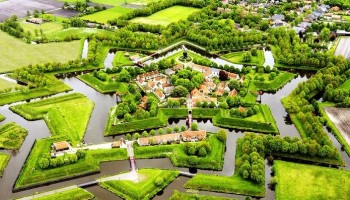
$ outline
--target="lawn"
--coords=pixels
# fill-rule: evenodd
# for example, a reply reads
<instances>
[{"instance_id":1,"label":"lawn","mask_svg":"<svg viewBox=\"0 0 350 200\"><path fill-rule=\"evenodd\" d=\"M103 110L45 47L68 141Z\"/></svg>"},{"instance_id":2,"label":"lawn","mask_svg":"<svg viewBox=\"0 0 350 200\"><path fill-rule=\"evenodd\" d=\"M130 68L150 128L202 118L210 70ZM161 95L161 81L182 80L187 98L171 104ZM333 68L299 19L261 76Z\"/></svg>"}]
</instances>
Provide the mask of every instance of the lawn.
<instances>
[{"instance_id":1,"label":"lawn","mask_svg":"<svg viewBox=\"0 0 350 200\"><path fill-rule=\"evenodd\" d=\"M0 153L0 176L1 178L7 165L10 159L10 155L2 153Z\"/></svg>"},{"instance_id":2,"label":"lawn","mask_svg":"<svg viewBox=\"0 0 350 200\"><path fill-rule=\"evenodd\" d=\"M62 30L63 28L63 27L62 23L54 22L46 22L41 24L37 24L26 22L25 19L21 19L19 22L20 26L24 29L25 32L30 32L32 36L36 36L35 34L35 30L37 30L37 33L40 37L40 30L42 30L44 35L45 34L46 34Z\"/></svg>"},{"instance_id":3,"label":"lawn","mask_svg":"<svg viewBox=\"0 0 350 200\"><path fill-rule=\"evenodd\" d=\"M88 123L90 119L90 116L94 107L94 103L82 94L74 93L68 95L42 100L10 107L12 111L22 116L28 120L33 120L44 119L50 130L53 136L64 136L68 137L73 144L79 143L83 137Z\"/></svg>"},{"instance_id":4,"label":"lawn","mask_svg":"<svg viewBox=\"0 0 350 200\"><path fill-rule=\"evenodd\" d=\"M19 149L28 133L28 131L23 128L15 123L16 122L13 122L0 126L0 148L15 150Z\"/></svg>"},{"instance_id":5,"label":"lawn","mask_svg":"<svg viewBox=\"0 0 350 200\"><path fill-rule=\"evenodd\" d=\"M275 178L277 182L276 191L276 200L291 200L298 199L302 200L329 199L338 199L336 200L348 199L350 195L350 173L349 171L317 166L302 164L293 163L281 161L275 161L274 166L276 176Z\"/></svg>"},{"instance_id":6,"label":"lawn","mask_svg":"<svg viewBox=\"0 0 350 200\"><path fill-rule=\"evenodd\" d=\"M125 52L123 51L117 51L113 60L113 66L120 66L133 65L133 63L128 57L124 56L125 54ZM130 53L130 55L133 55L133 53Z\"/></svg>"},{"instance_id":7,"label":"lawn","mask_svg":"<svg viewBox=\"0 0 350 200\"><path fill-rule=\"evenodd\" d=\"M162 25L166 26L173 22L177 22L181 20L187 19L188 16L195 12L199 10L199 9L191 7L179 6L173 6L171 7L170 7L155 13L149 16L145 17L138 17L131 20L131 22L138 23L150 24L155 25Z\"/></svg>"},{"instance_id":8,"label":"lawn","mask_svg":"<svg viewBox=\"0 0 350 200\"><path fill-rule=\"evenodd\" d=\"M83 189L78 187L79 188L76 188L68 190L61 192L56 192L55 190L54 194L52 194L36 198L33 199L35 200L51 200L55 199L64 200L76 200L78 199L83 200L87 200L94 199L94 195L86 190Z\"/></svg>"},{"instance_id":9,"label":"lawn","mask_svg":"<svg viewBox=\"0 0 350 200\"><path fill-rule=\"evenodd\" d=\"M6 47L6 50L0 50L0 72L5 72L13 70L31 64L41 64L49 62L54 62L65 63L71 60L77 59L80 55L80 41L69 42L65 43L54 43L33 45L25 43L25 42L11 36L4 32L0 31L0 47Z\"/></svg>"},{"instance_id":10,"label":"lawn","mask_svg":"<svg viewBox=\"0 0 350 200\"><path fill-rule=\"evenodd\" d=\"M256 91L274 92L281 88L295 77L297 75L287 72L283 72L281 71L273 80L269 80L269 74L267 73L259 73L251 72L246 76L248 77L252 80L256 87ZM254 78L255 76L260 77L264 77L265 80L264 81L256 80Z\"/></svg>"},{"instance_id":11,"label":"lawn","mask_svg":"<svg viewBox=\"0 0 350 200\"><path fill-rule=\"evenodd\" d=\"M139 182L135 182L126 180L120 180L100 182L100 186L116 194L124 199L129 200L143 200L150 199L169 184L178 176L179 172L174 170L147 169L141 169L137 171L139 179Z\"/></svg>"},{"instance_id":12,"label":"lawn","mask_svg":"<svg viewBox=\"0 0 350 200\"><path fill-rule=\"evenodd\" d=\"M264 54L262 50L258 50L257 52L257 56L252 56L252 60L247 62L243 61L243 53L247 52L246 51L238 52L233 52L223 55L222 58L227 60L233 63L242 64L260 65L263 65L264 63L265 57L264 59Z\"/></svg>"},{"instance_id":13,"label":"lawn","mask_svg":"<svg viewBox=\"0 0 350 200\"><path fill-rule=\"evenodd\" d=\"M108 21L111 20L118 18L123 15L128 13L132 11L132 9L119 6L112 8L102 11L98 12L88 15L81 17L81 19L86 20L93 22L99 22L97 23L107 24Z\"/></svg>"},{"instance_id":14,"label":"lawn","mask_svg":"<svg viewBox=\"0 0 350 200\"><path fill-rule=\"evenodd\" d=\"M349 89L350 91L350 79L346 81L336 88L337 89L343 89L348 91Z\"/></svg>"},{"instance_id":15,"label":"lawn","mask_svg":"<svg viewBox=\"0 0 350 200\"><path fill-rule=\"evenodd\" d=\"M9 90L17 87L21 87L21 86L15 83L5 80L1 78L0 79L0 90Z\"/></svg>"}]
</instances>

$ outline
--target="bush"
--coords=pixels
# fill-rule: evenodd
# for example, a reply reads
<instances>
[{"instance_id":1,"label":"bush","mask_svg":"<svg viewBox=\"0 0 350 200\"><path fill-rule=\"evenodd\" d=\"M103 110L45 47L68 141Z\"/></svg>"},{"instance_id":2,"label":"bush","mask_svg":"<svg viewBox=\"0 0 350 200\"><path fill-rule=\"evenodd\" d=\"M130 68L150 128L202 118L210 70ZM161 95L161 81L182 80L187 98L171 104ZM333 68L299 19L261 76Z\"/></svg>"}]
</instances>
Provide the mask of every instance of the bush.
<instances>
[{"instance_id":1,"label":"bush","mask_svg":"<svg viewBox=\"0 0 350 200\"><path fill-rule=\"evenodd\" d=\"M227 138L227 134L225 130L221 129L220 129L216 135L216 136L218 139L219 140L222 142L226 142Z\"/></svg>"},{"instance_id":2,"label":"bush","mask_svg":"<svg viewBox=\"0 0 350 200\"><path fill-rule=\"evenodd\" d=\"M164 181L163 178L159 177L157 179L156 177L155 184L157 186L161 186L162 185Z\"/></svg>"},{"instance_id":3,"label":"bush","mask_svg":"<svg viewBox=\"0 0 350 200\"><path fill-rule=\"evenodd\" d=\"M193 131L197 131L198 129L198 124L196 123L192 123L191 126L191 130Z\"/></svg>"},{"instance_id":4,"label":"bush","mask_svg":"<svg viewBox=\"0 0 350 200\"><path fill-rule=\"evenodd\" d=\"M198 153L199 156L201 157L205 157L207 154L207 152L205 148L203 147L201 147Z\"/></svg>"},{"instance_id":5,"label":"bush","mask_svg":"<svg viewBox=\"0 0 350 200\"><path fill-rule=\"evenodd\" d=\"M190 156L189 159L189 163L190 165L194 165L198 164L198 157L196 156Z\"/></svg>"},{"instance_id":6,"label":"bush","mask_svg":"<svg viewBox=\"0 0 350 200\"><path fill-rule=\"evenodd\" d=\"M85 152L83 150L79 149L76 154L78 158L83 158L85 156Z\"/></svg>"}]
</instances>

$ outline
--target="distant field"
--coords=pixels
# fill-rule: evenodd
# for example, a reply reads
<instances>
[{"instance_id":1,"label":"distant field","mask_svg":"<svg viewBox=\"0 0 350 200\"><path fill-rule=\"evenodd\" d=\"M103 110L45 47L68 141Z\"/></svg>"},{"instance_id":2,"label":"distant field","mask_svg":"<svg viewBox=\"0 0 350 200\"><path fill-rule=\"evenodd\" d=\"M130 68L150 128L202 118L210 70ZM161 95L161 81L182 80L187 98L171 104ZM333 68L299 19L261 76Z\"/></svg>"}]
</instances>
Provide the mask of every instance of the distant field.
<instances>
[{"instance_id":1,"label":"distant field","mask_svg":"<svg viewBox=\"0 0 350 200\"><path fill-rule=\"evenodd\" d=\"M62 30L63 28L62 24L57 22L48 22L40 24L36 24L25 22L25 20L22 20L19 22L21 26L22 26L26 33L27 31L31 32L32 36L35 36L35 30L37 30L37 32L40 36L40 30L42 30L44 34L50 33L53 32Z\"/></svg>"},{"instance_id":2,"label":"distant field","mask_svg":"<svg viewBox=\"0 0 350 200\"><path fill-rule=\"evenodd\" d=\"M158 1L156 0L91 0L92 2L102 4L117 6L125 4L125 1L128 4L134 4L143 5L147 4L151 2ZM81 2L86 0L60 0L58 1L74 3L78 1Z\"/></svg>"},{"instance_id":3,"label":"distant field","mask_svg":"<svg viewBox=\"0 0 350 200\"><path fill-rule=\"evenodd\" d=\"M337 55L341 55L345 57L346 58L350 58L350 37L342 37L339 42L337 46L334 54Z\"/></svg>"},{"instance_id":4,"label":"distant field","mask_svg":"<svg viewBox=\"0 0 350 200\"><path fill-rule=\"evenodd\" d=\"M333 199L342 200L349 199L350 195L350 171L331 168L302 164L298 164L289 162L279 161L275 161L274 166L276 173L276 179L277 183L276 190L276 200L293 200L297 199L302 200L324 200Z\"/></svg>"},{"instance_id":5,"label":"distant field","mask_svg":"<svg viewBox=\"0 0 350 200\"><path fill-rule=\"evenodd\" d=\"M108 20L112 20L118 18L124 14L126 14L132 11L132 9L128 8L120 7L122 6L118 6L116 7L99 12L81 17L81 19L86 20L88 20L92 22L97 22L106 24Z\"/></svg>"},{"instance_id":6,"label":"distant field","mask_svg":"<svg viewBox=\"0 0 350 200\"><path fill-rule=\"evenodd\" d=\"M0 57L0 72L4 72L16 69L31 64L37 64L51 62L59 62L64 63L70 60L75 60L80 54L80 41L44 44L36 45L32 45L28 44L1 31L0 32L0 48L1 46ZM6 50L1 49L4 47L6 47Z\"/></svg>"},{"instance_id":7,"label":"distant field","mask_svg":"<svg viewBox=\"0 0 350 200\"><path fill-rule=\"evenodd\" d=\"M138 17L131 20L131 22L139 23L150 24L168 25L173 22L177 22L182 19L187 19L188 16L195 12L199 10L200 9L190 7L180 6L173 6L171 7L155 13L147 17Z\"/></svg>"}]
</instances>

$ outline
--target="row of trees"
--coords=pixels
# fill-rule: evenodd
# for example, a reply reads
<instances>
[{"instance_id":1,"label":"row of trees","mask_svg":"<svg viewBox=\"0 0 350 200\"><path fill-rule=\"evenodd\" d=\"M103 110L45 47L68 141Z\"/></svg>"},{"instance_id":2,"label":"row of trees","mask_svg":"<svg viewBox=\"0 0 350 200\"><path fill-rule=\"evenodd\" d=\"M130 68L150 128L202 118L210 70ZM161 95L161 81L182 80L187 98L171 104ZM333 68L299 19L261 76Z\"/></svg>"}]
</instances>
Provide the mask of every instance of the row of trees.
<instances>
[{"instance_id":1,"label":"row of trees","mask_svg":"<svg viewBox=\"0 0 350 200\"><path fill-rule=\"evenodd\" d=\"M45 154L41 159L40 157L38 164L41 169L54 168L62 166L76 163L78 160L84 157L85 157L85 152L82 150L78 150L76 154L66 154L63 156L62 156L55 158L50 158L52 157L48 154Z\"/></svg>"}]
</instances>

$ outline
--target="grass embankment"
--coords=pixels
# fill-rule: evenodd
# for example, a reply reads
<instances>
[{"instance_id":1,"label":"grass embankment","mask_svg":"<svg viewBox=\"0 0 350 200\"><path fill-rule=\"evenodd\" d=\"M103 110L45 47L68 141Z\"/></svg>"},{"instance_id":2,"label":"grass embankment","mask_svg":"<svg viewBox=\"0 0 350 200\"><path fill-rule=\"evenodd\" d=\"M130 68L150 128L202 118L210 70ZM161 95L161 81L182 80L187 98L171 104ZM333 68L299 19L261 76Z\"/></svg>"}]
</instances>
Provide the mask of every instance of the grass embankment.
<instances>
[{"instance_id":1,"label":"grass embankment","mask_svg":"<svg viewBox=\"0 0 350 200\"><path fill-rule=\"evenodd\" d=\"M7 165L10 159L10 155L2 153L0 153L0 176L1 178Z\"/></svg>"},{"instance_id":2,"label":"grass embankment","mask_svg":"<svg viewBox=\"0 0 350 200\"><path fill-rule=\"evenodd\" d=\"M227 110L222 110L214 117L213 118L213 124L217 126L229 128L241 129L244 130L255 131L265 133L273 133L277 134L278 133L278 129L276 123L268 106L259 104L259 108L260 108L258 113L249 117L244 118L238 117L233 117L229 115L229 111Z\"/></svg>"},{"instance_id":3,"label":"grass embankment","mask_svg":"<svg viewBox=\"0 0 350 200\"><path fill-rule=\"evenodd\" d=\"M169 118L187 118L188 116L188 109L186 108L159 108L164 114L165 115Z\"/></svg>"},{"instance_id":4,"label":"grass embankment","mask_svg":"<svg viewBox=\"0 0 350 200\"><path fill-rule=\"evenodd\" d=\"M280 161L274 161L275 179L277 183L276 190L276 200L309 199L347 199L350 195L350 173L349 171L317 166L302 164Z\"/></svg>"},{"instance_id":5,"label":"grass embankment","mask_svg":"<svg viewBox=\"0 0 350 200\"><path fill-rule=\"evenodd\" d=\"M182 56L183 56L183 54L184 50L181 50L176 53L165 58L165 60L167 60L171 62L172 59L174 59L176 63L180 63L182 61L177 60ZM206 58L204 57L199 54L189 51L187 51L188 55L188 56L192 58L192 62L194 59L201 60ZM209 59L208 61L210 61Z\"/></svg>"},{"instance_id":6,"label":"grass embankment","mask_svg":"<svg viewBox=\"0 0 350 200\"><path fill-rule=\"evenodd\" d=\"M15 123L13 122L0 126L0 150L1 148L13 150L18 150L21 146L24 140L28 133L28 131L23 128Z\"/></svg>"},{"instance_id":7,"label":"grass embankment","mask_svg":"<svg viewBox=\"0 0 350 200\"><path fill-rule=\"evenodd\" d=\"M155 25L162 25L166 26L173 22L178 22L178 21L187 19L188 16L197 11L199 11L199 9L191 7L179 6L173 6L171 7L170 7L155 13L149 16L145 17L138 17L131 20L131 22L138 23L150 24Z\"/></svg>"},{"instance_id":8,"label":"grass embankment","mask_svg":"<svg viewBox=\"0 0 350 200\"><path fill-rule=\"evenodd\" d=\"M34 145L31 152L24 165L16 181L14 189L17 190L38 186L56 181L63 180L92 173L96 173L100 171L99 166L100 162L118 160L124 160L128 158L127 154L126 149L117 149L95 150L90 150L86 151L85 157L80 159L74 164L64 165L59 167L46 169L41 169L39 164L39 160L46 154L50 152L52 143L67 140L67 137L54 137L37 140Z\"/></svg>"},{"instance_id":9,"label":"grass embankment","mask_svg":"<svg viewBox=\"0 0 350 200\"><path fill-rule=\"evenodd\" d=\"M118 135L126 133L138 131L148 129L152 129L166 126L168 119L168 118L159 108L156 116L141 120L137 120L129 122L126 122L114 124L114 123L116 116L115 114L117 106L111 108L107 122L104 135L107 136L114 135Z\"/></svg>"},{"instance_id":10,"label":"grass embankment","mask_svg":"<svg viewBox=\"0 0 350 200\"><path fill-rule=\"evenodd\" d=\"M69 42L55 43L33 45L25 43L25 42L11 36L1 31L0 32L0 46L6 47L6 51L0 51L0 65L1 67L0 72L5 72L13 70L30 64L34 65L37 64L41 64L51 62L65 63L71 60L77 59L80 55L80 41Z\"/></svg>"},{"instance_id":11,"label":"grass embankment","mask_svg":"<svg viewBox=\"0 0 350 200\"><path fill-rule=\"evenodd\" d=\"M114 82L116 81L110 82L106 81L102 81L97 78L92 75L94 74L84 74L77 77L79 79L91 87L95 89L101 93L108 93L113 92L124 93L128 91L128 87L126 83L120 82Z\"/></svg>"},{"instance_id":12,"label":"grass embankment","mask_svg":"<svg viewBox=\"0 0 350 200\"><path fill-rule=\"evenodd\" d=\"M247 62L243 60L243 54L247 52L247 51L236 52L232 52L224 55L220 58L222 58L230 62L238 64L258 65L263 65L265 60L264 53L262 50L257 50L257 55L251 57L251 61L247 61Z\"/></svg>"},{"instance_id":13,"label":"grass embankment","mask_svg":"<svg viewBox=\"0 0 350 200\"><path fill-rule=\"evenodd\" d=\"M192 111L192 117L198 119L206 119L210 118L210 119L214 117L215 116L220 113L220 109L215 109L199 108L193 108Z\"/></svg>"},{"instance_id":14,"label":"grass embankment","mask_svg":"<svg viewBox=\"0 0 350 200\"><path fill-rule=\"evenodd\" d=\"M53 41L60 40L62 41L71 40L72 38L77 39L81 39L86 38L90 35L95 34L93 35L105 36L109 36L113 35L114 32L101 29L93 28L85 28L72 27L58 31L52 32L45 34L45 36L48 40Z\"/></svg>"},{"instance_id":15,"label":"grass embankment","mask_svg":"<svg viewBox=\"0 0 350 200\"><path fill-rule=\"evenodd\" d=\"M190 167L200 169L222 170L224 159L225 143L218 140L215 134L211 134L205 140L209 142L210 147L211 151L204 157L190 156L186 153L185 147L186 143L174 144L165 145L147 146L141 147L139 146L134 148L135 158L163 158L168 157L171 161L174 166L181 167ZM192 143L200 146L204 142L200 142Z\"/></svg>"},{"instance_id":16,"label":"grass embankment","mask_svg":"<svg viewBox=\"0 0 350 200\"><path fill-rule=\"evenodd\" d=\"M94 195L86 190L85 190L81 188L76 188L68 190L61 192L59 192L53 191L53 194L48 195L40 197L34 198L32 199L37 200L51 200L55 199L64 200L87 200L94 199Z\"/></svg>"},{"instance_id":17,"label":"grass embankment","mask_svg":"<svg viewBox=\"0 0 350 200\"><path fill-rule=\"evenodd\" d=\"M274 79L270 81L267 76L263 82L254 80L255 81L253 81L256 86L257 90L259 90L267 92L274 92L281 88L287 83L293 79L298 75L287 72L280 72ZM268 77L268 74L266 74L267 75Z\"/></svg>"},{"instance_id":18,"label":"grass embankment","mask_svg":"<svg viewBox=\"0 0 350 200\"><path fill-rule=\"evenodd\" d=\"M1 78L0 79L0 90L12 89L17 87L21 87L21 86L15 83L5 80Z\"/></svg>"},{"instance_id":19,"label":"grass embankment","mask_svg":"<svg viewBox=\"0 0 350 200\"><path fill-rule=\"evenodd\" d=\"M123 15L132 12L132 9L124 7L118 6L116 6L116 7L105 10L81 17L81 19L90 21L91 22L95 22L105 24L110 20L114 20L114 19L118 18Z\"/></svg>"},{"instance_id":20,"label":"grass embankment","mask_svg":"<svg viewBox=\"0 0 350 200\"><path fill-rule=\"evenodd\" d=\"M324 103L318 103L317 106L318 110L323 117L326 121L326 125L330 128L332 132L344 149L349 156L350 154L350 146L343 136L341 132L339 131L337 127L332 121L329 117L327 113L324 109L326 107L335 106L335 104L333 103L326 102ZM349 85L350 87L350 84Z\"/></svg>"},{"instance_id":21,"label":"grass embankment","mask_svg":"<svg viewBox=\"0 0 350 200\"><path fill-rule=\"evenodd\" d=\"M346 81L337 87L336 89L341 89L350 90L350 79Z\"/></svg>"},{"instance_id":22,"label":"grass embankment","mask_svg":"<svg viewBox=\"0 0 350 200\"><path fill-rule=\"evenodd\" d=\"M106 189L127 200L133 200L150 199L174 180L179 174L179 172L175 170L146 169L141 169L137 171L139 178L139 182L136 182L124 180L106 181L100 183L100 186Z\"/></svg>"},{"instance_id":23,"label":"grass embankment","mask_svg":"<svg viewBox=\"0 0 350 200\"><path fill-rule=\"evenodd\" d=\"M232 198L219 197L215 196L201 195L196 194L180 193L179 191L175 190L173 194L170 198L169 200L236 200Z\"/></svg>"},{"instance_id":24,"label":"grass embankment","mask_svg":"<svg viewBox=\"0 0 350 200\"><path fill-rule=\"evenodd\" d=\"M44 35L51 33L57 32L58 31L63 30L63 24L58 22L46 22L41 24L37 24L26 22L25 19L21 19L19 22L20 26L24 29L25 32L30 32L32 36L36 36L36 32L39 37L41 34L41 30Z\"/></svg>"},{"instance_id":25,"label":"grass embankment","mask_svg":"<svg viewBox=\"0 0 350 200\"><path fill-rule=\"evenodd\" d=\"M5 117L4 116L0 114L0 122L5 120L7 118Z\"/></svg>"},{"instance_id":26,"label":"grass embankment","mask_svg":"<svg viewBox=\"0 0 350 200\"><path fill-rule=\"evenodd\" d=\"M58 80L57 79L56 84L51 85L48 87L42 87L31 89L27 92L21 91L16 91L5 93L0 94L0 106L3 105L12 103L22 101L28 100L36 98L48 96L72 90L70 87Z\"/></svg>"},{"instance_id":27,"label":"grass embankment","mask_svg":"<svg viewBox=\"0 0 350 200\"><path fill-rule=\"evenodd\" d=\"M42 100L10 107L12 111L22 116L28 120L33 120L44 119L50 130L52 136L66 136L74 144L79 143L83 137L93 109L94 103L82 94L74 93L68 95Z\"/></svg>"},{"instance_id":28,"label":"grass embankment","mask_svg":"<svg viewBox=\"0 0 350 200\"><path fill-rule=\"evenodd\" d=\"M224 176L204 174L198 174L187 182L184 187L189 189L202 190L217 192L227 193L242 194L252 196L261 197L265 196L265 184L256 184L249 180L243 179L238 173L239 164L242 164L242 155L243 157L242 146L243 140L238 138L237 143L235 165L236 173L231 176Z\"/></svg>"}]
</instances>

